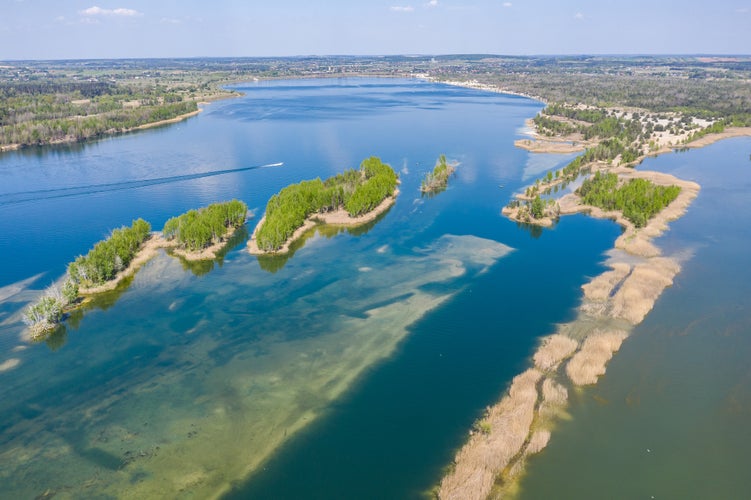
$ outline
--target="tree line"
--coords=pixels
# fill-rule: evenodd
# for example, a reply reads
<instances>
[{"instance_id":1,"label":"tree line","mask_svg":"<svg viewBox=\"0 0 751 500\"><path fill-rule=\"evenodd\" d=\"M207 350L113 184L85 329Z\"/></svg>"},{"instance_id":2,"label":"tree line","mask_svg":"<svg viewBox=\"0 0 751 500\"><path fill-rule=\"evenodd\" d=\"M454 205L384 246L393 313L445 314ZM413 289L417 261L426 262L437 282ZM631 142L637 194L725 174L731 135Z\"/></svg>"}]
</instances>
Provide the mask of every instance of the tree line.
<instances>
[{"instance_id":1,"label":"tree line","mask_svg":"<svg viewBox=\"0 0 751 500\"><path fill-rule=\"evenodd\" d=\"M146 124L173 118L198 110L195 100L186 100L182 95L161 86L147 87L134 87L106 82L89 82L44 80L38 81L0 82L0 146L15 144L22 146L41 145L58 142L70 142L79 141L107 134L118 133Z\"/></svg>"},{"instance_id":2,"label":"tree line","mask_svg":"<svg viewBox=\"0 0 751 500\"><path fill-rule=\"evenodd\" d=\"M256 241L260 249L266 251L275 251L281 248L297 229L301 227L310 215L344 208L350 216L355 217L371 211L387 197L393 195L398 179L392 168L376 157L370 157L361 163L359 170L351 169L323 181L319 178L290 185L271 197L267 204L264 222L257 232Z\"/></svg>"}]
</instances>

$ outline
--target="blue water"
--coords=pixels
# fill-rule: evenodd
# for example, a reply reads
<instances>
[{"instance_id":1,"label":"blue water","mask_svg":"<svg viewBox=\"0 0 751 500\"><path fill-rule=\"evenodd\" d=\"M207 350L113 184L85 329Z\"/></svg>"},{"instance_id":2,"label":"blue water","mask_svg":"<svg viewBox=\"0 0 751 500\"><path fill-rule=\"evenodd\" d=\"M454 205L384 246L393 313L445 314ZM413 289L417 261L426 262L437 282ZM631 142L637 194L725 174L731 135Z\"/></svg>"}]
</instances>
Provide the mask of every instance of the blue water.
<instances>
[{"instance_id":1,"label":"blue water","mask_svg":"<svg viewBox=\"0 0 751 500\"><path fill-rule=\"evenodd\" d=\"M751 138L736 138L720 142L705 148L646 160L639 168L661 171L698 182L703 188L684 217L670 224L670 230L656 241L666 253L687 256L673 286L665 291L643 323L637 327L607 368L607 374L597 385L572 395L571 420L561 423L544 453L530 460L528 472L521 485L521 498L705 498L746 499L751 491L748 451L751 447L751 374L748 361L751 356L751 269L748 251L751 246L751 159Z\"/></svg>"},{"instance_id":2,"label":"blue water","mask_svg":"<svg viewBox=\"0 0 751 500\"><path fill-rule=\"evenodd\" d=\"M0 496L31 497L47 492L77 495L119 495L125 490L140 496L202 495L234 486L230 496L260 498L408 498L424 494L437 483L473 422L527 364L538 338L573 316L582 283L603 270L604 254L621 231L613 223L573 215L549 230L531 230L502 218L500 209L534 174L563 165L571 156L536 157L512 146L526 120L542 107L528 99L411 80L387 79L338 79L249 83L235 86L245 96L209 104L200 115L178 124L76 146L14 152L0 157L0 293L0 395ZM115 228L141 216L160 229L166 219L190 209L234 197L245 201L260 216L269 197L290 182L336 174L371 155L379 156L401 174L401 192L394 207L375 223L358 230L312 233L291 257L258 259L245 252L245 233L218 262L190 265L162 254L143 267L131 282L95 302L44 343L28 344L16 313L64 271L67 263ZM441 153L461 163L447 191L429 199L420 196L419 183Z\"/></svg>"}]
</instances>

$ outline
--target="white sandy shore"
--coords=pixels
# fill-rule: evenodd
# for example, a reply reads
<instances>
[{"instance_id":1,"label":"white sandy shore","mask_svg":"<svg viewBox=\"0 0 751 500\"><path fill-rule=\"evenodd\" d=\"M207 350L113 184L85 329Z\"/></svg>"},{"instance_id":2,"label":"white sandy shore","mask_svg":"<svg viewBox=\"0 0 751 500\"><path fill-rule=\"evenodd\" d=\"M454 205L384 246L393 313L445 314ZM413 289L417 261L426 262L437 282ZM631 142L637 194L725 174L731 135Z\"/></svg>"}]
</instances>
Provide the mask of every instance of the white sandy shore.
<instances>
[{"instance_id":1,"label":"white sandy shore","mask_svg":"<svg viewBox=\"0 0 751 500\"><path fill-rule=\"evenodd\" d=\"M319 223L342 226L358 226L371 222L391 207L395 202L399 190L395 189L394 194L384 199L379 205L369 212L357 217L352 217L343 208L330 212L313 214L306 219L305 223L292 234L285 242L280 249L273 251L262 250L257 243L257 234L265 221L265 215L261 219L256 226L248 242L248 250L251 255L282 255L289 252L291 244Z\"/></svg>"}]
</instances>

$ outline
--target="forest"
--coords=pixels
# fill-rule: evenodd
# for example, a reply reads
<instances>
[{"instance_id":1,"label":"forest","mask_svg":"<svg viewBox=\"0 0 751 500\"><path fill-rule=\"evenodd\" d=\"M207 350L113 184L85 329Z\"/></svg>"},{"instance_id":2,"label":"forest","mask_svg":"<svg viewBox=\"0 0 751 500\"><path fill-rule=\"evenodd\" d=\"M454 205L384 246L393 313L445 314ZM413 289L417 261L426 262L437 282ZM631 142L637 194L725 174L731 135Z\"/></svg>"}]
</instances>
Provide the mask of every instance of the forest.
<instances>
[{"instance_id":1,"label":"forest","mask_svg":"<svg viewBox=\"0 0 751 500\"><path fill-rule=\"evenodd\" d=\"M267 205L263 225L258 229L256 239L258 246L261 250L273 252L281 248L297 229L303 225L308 217L316 213L322 213L344 208L350 216L356 217L374 209L387 197L393 195L398 181L397 175L389 165L383 163L378 157L370 157L361 163L359 170L351 169L323 181L319 178L290 185L271 197Z\"/></svg>"},{"instance_id":2,"label":"forest","mask_svg":"<svg viewBox=\"0 0 751 500\"><path fill-rule=\"evenodd\" d=\"M578 104L600 107L634 107L656 112L673 112L722 122L722 126L751 126L751 58L744 56L717 58L693 56L551 56L449 55L445 56L342 56L275 58L225 58L40 61L7 61L0 65L0 147L15 144L22 146L76 141L124 131L140 125L175 117L196 110L196 102L237 95L227 84L261 78L388 76L413 77L418 74L440 81L473 81L532 96L551 103L550 114L539 118L537 124L561 134L573 132L571 125L550 119L552 115L564 116L582 123L594 124L604 118L601 111L572 110ZM555 109L556 104L567 105L570 109ZM595 128L590 133L602 137Z\"/></svg>"},{"instance_id":3,"label":"forest","mask_svg":"<svg viewBox=\"0 0 751 500\"><path fill-rule=\"evenodd\" d=\"M617 175L613 173L602 173L598 171L591 177L585 180L577 191L577 193L585 204L595 206L607 210L618 210L637 227L643 227L647 224L648 220L667 206L680 194L681 188L677 186L663 186L657 185L645 179L632 179L624 183L620 183Z\"/></svg>"},{"instance_id":4,"label":"forest","mask_svg":"<svg viewBox=\"0 0 751 500\"><path fill-rule=\"evenodd\" d=\"M224 239L230 228L238 228L244 224L247 216L247 205L241 201L234 199L227 202L212 204L197 210L191 210L179 216L168 219L163 227L163 238L176 241L180 247L192 251L199 251L213 244L220 242Z\"/></svg>"},{"instance_id":5,"label":"forest","mask_svg":"<svg viewBox=\"0 0 751 500\"><path fill-rule=\"evenodd\" d=\"M89 82L66 82L0 83L0 146L17 145L22 147L63 142L76 142L108 134L119 133L147 124L174 118L198 110L195 100L184 100L183 96L157 87L143 89L95 81Z\"/></svg>"}]
</instances>

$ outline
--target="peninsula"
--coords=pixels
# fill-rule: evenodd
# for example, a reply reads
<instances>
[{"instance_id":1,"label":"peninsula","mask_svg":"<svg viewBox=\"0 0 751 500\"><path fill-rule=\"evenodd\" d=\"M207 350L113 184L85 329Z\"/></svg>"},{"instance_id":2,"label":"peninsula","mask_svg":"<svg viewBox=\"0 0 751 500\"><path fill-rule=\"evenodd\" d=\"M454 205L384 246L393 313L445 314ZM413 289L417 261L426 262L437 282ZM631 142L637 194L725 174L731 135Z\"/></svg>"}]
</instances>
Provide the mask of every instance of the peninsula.
<instances>
[{"instance_id":1,"label":"peninsula","mask_svg":"<svg viewBox=\"0 0 751 500\"><path fill-rule=\"evenodd\" d=\"M574 320L561 326L542 340L531 360L531 367L513 379L507 393L480 418L465 445L457 452L451 472L445 475L436 491L440 498L480 499L510 493L523 471L527 457L544 449L558 420L564 416L569 390L596 382L605 372L606 365L634 327L642 321L681 268L681 258L665 256L652 240L666 230L669 222L682 216L701 188L698 184L658 172L638 171L633 168L647 156L669 152L675 147L700 147L725 137L751 135L749 127L732 127L734 119L702 120L679 114L658 116L642 110L605 109L580 105L575 106L551 105L532 122L534 136L547 138L517 145L529 150L559 152L559 144L586 145L584 152L561 170L550 172L520 193L503 210L504 215L521 223L550 226L562 215L584 212L594 217L613 219L625 229L616 241L607 263L610 269L583 286L583 298ZM557 198L553 197L582 175L588 176L579 188Z\"/></svg>"},{"instance_id":2,"label":"peninsula","mask_svg":"<svg viewBox=\"0 0 751 500\"><path fill-rule=\"evenodd\" d=\"M258 223L248 243L249 253L256 255L274 253L278 254L288 252L291 243L318 223L341 225L360 225L374 220L393 204L398 193L398 176L388 164L384 164L378 157L370 157L362 162L359 170L350 169L323 182L319 178L287 186L269 200L264 217Z\"/></svg>"}]
</instances>

